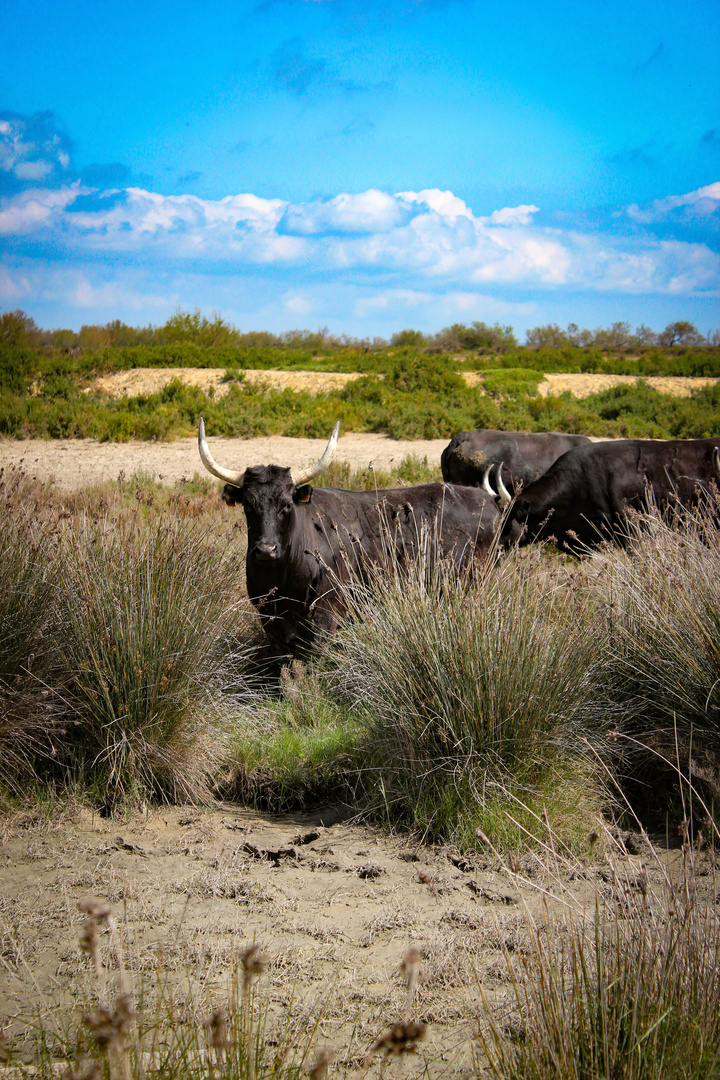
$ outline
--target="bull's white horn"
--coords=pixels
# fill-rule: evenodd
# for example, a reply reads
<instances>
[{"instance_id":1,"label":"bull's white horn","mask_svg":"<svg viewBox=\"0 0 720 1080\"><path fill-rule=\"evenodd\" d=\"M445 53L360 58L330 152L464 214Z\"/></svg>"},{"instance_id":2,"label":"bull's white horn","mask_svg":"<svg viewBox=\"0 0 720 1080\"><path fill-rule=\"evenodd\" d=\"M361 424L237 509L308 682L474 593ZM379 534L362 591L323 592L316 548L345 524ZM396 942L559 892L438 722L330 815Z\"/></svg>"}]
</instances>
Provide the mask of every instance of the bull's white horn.
<instances>
[{"instance_id":1,"label":"bull's white horn","mask_svg":"<svg viewBox=\"0 0 720 1080\"><path fill-rule=\"evenodd\" d=\"M482 486L485 491L490 494L493 498L497 498L497 493L493 490L489 481L489 474L493 467L493 463L491 463L485 471L482 482Z\"/></svg>"},{"instance_id":2,"label":"bull's white horn","mask_svg":"<svg viewBox=\"0 0 720 1080\"><path fill-rule=\"evenodd\" d=\"M512 501L512 496L506 488L502 480L501 472L503 463L501 462L496 471L497 475L497 483L500 500L501 505L506 505Z\"/></svg>"},{"instance_id":3,"label":"bull's white horn","mask_svg":"<svg viewBox=\"0 0 720 1080\"><path fill-rule=\"evenodd\" d=\"M245 471L235 473L225 469L216 464L210 452L206 438L203 418L199 418L198 439L198 446L201 459L206 469L218 478L239 487Z\"/></svg>"},{"instance_id":4,"label":"bull's white horn","mask_svg":"<svg viewBox=\"0 0 720 1080\"><path fill-rule=\"evenodd\" d=\"M712 458L713 468L718 482L720 482L720 450L716 446L713 451Z\"/></svg>"},{"instance_id":5,"label":"bull's white horn","mask_svg":"<svg viewBox=\"0 0 720 1080\"><path fill-rule=\"evenodd\" d=\"M334 455L337 444L340 424L339 420L335 425L325 450L321 457L314 465L299 473L291 472L291 478L294 484L298 487L305 484L319 475L328 468Z\"/></svg>"}]
</instances>

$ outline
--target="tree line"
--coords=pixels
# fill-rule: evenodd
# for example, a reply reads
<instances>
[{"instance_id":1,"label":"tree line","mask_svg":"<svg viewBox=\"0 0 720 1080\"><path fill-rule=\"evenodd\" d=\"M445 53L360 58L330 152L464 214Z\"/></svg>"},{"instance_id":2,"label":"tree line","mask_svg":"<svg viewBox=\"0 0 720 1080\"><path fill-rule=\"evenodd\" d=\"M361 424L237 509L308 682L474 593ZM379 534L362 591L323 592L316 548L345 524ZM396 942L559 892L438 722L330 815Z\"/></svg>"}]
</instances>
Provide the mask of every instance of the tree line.
<instances>
[{"instance_id":1,"label":"tree line","mask_svg":"<svg viewBox=\"0 0 720 1080\"><path fill-rule=\"evenodd\" d=\"M279 347L312 350L350 348L370 350L408 346L429 351L448 352L464 350L498 352L524 347L535 350L567 347L604 349L619 352L652 347L720 347L720 328L703 335L689 320L675 320L658 332L642 324L633 331L630 322L621 321L591 330L571 322L565 330L553 322L526 330L525 343L520 342L511 326L474 321L469 325L456 323L430 335L414 329L404 329L393 334L388 341L382 337L362 338L333 334L325 326L315 331L297 329L275 334L268 331L241 332L216 313L210 318L200 313L178 311L160 326L132 327L118 319L102 324L85 324L77 331L65 328L50 330L40 328L30 316L19 309L0 314L0 341L5 343L95 353L105 348L150 345L163 346L187 343L203 348L256 348Z\"/></svg>"}]
</instances>

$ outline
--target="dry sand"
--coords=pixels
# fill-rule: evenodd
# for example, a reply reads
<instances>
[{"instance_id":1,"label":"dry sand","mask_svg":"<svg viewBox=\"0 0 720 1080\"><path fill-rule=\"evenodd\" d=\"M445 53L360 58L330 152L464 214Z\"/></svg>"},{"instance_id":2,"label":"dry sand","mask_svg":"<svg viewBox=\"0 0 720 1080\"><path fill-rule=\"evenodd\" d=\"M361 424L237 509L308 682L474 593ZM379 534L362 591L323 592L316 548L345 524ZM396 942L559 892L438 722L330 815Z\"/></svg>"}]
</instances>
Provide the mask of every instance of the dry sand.
<instances>
[{"instance_id":1,"label":"dry sand","mask_svg":"<svg viewBox=\"0 0 720 1080\"><path fill-rule=\"evenodd\" d=\"M198 454L197 439L188 438L169 443L131 441L126 443L100 442L96 440L0 440L0 468L21 464L28 474L41 480L54 480L58 487L68 490L77 489L96 482L116 479L121 470L128 476L140 471L171 484L199 473L206 475ZM216 438L208 431L208 439L213 456L222 465L240 471L251 465L268 464L303 467L318 459L327 444L327 439L306 439L277 436L245 440ZM414 454L439 467L440 455L448 440L395 440L380 434L350 433L339 438L336 460L350 462L353 469L366 467L372 462L376 467L385 469L398 464L406 455Z\"/></svg>"},{"instance_id":2,"label":"dry sand","mask_svg":"<svg viewBox=\"0 0 720 1080\"><path fill-rule=\"evenodd\" d=\"M411 944L421 951L422 977L412 1011L431 1025L426 1050L434 1059L430 1075L447 1074L448 1063L464 1060L459 1076L469 1076L476 1016L481 1010L480 987L489 1000L510 1002L511 990L502 950L522 948L525 908L543 921L543 896L550 906L594 909L595 891L614 902L628 895L647 862L651 887L660 877L648 845L633 857L599 843L597 865L586 869L563 866L550 875L534 857L522 858L517 879L490 857L463 857L351 822L348 806L327 807L309 815L274 817L224 803L214 809L168 807L140 813L130 820L111 821L80 811L45 820L28 812L0 822L0 1024L15 1041L28 1030L38 1009L52 1020L60 1005L76 1018L89 1003L88 988L96 985L88 957L77 948L84 917L77 909L79 899L94 897L110 904L118 920L136 995L142 985L146 1020L155 1006L157 966L180 996L180 1014L203 1018L227 999L228 975L240 950L257 941L273 959L262 986L277 1013L292 999L291 1016L310 1027L319 1006L323 1011L316 1042L332 1046L343 1058L355 1031L351 1055L358 1064L376 1036L404 1012L405 987L398 966ZM110 987L118 987L118 972L111 964L106 974ZM676 865L681 853L672 850L659 857Z\"/></svg>"},{"instance_id":3,"label":"dry sand","mask_svg":"<svg viewBox=\"0 0 720 1080\"><path fill-rule=\"evenodd\" d=\"M158 368L154 369L136 369L116 373L96 379L85 388L87 392L93 391L115 398L124 396L157 393L174 378L188 385L196 386L220 398L229 392L232 382L224 380L224 369L184 368ZM242 373L243 380L253 386L265 385L274 390L290 390L316 393L339 389L359 377L359 373L333 373L306 371L248 370ZM582 397L620 385L634 385L638 380L638 376L594 374L561 374L546 374L538 389L541 396L571 392L573 396ZM656 391L677 396L689 396L693 388L718 383L716 378L693 378L658 376L649 376L644 380ZM483 380L483 373L463 372L463 377L470 386L478 386Z\"/></svg>"}]
</instances>

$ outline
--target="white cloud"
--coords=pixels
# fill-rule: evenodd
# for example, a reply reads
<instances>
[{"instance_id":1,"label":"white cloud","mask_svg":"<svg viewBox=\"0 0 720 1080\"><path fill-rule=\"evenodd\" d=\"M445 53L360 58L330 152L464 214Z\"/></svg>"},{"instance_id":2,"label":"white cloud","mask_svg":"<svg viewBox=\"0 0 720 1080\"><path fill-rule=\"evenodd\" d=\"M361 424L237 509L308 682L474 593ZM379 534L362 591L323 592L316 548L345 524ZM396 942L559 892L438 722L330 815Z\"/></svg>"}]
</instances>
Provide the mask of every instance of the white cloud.
<instances>
[{"instance_id":1,"label":"white cloud","mask_svg":"<svg viewBox=\"0 0 720 1080\"><path fill-rule=\"evenodd\" d=\"M350 277L370 288L376 299L363 295L357 302L381 311L384 296L409 306L413 297L443 288L448 295L474 297L477 288L563 288L668 293L714 290L720 277L720 256L704 244L661 241L648 232L631 237L546 227L534 221L539 209L532 204L501 208L486 217L476 217L466 203L451 192L434 189L391 195L375 189L299 205L246 193L208 201L190 195L168 196L138 188L98 191L78 183L57 189L32 189L9 197L0 203L0 234L14 241L14 251L21 251L24 237L79 266L86 258L112 256L116 261L137 256L148 264L184 266L188 272L225 274L272 267L277 275L292 273L292 290L284 292L286 309L306 313L298 305L307 304L321 279L332 281ZM689 194L660 201L666 213L686 209L703 213L720 201L720 183ZM95 300L81 288L74 302L92 304Z\"/></svg>"},{"instance_id":2,"label":"white cloud","mask_svg":"<svg viewBox=\"0 0 720 1080\"><path fill-rule=\"evenodd\" d=\"M26 182L34 182L44 179L54 173L57 182L70 166L69 140L57 127L53 114L48 112L37 113L31 116L7 112L0 120L0 176L16 188L24 186Z\"/></svg>"},{"instance_id":3,"label":"white cloud","mask_svg":"<svg viewBox=\"0 0 720 1080\"><path fill-rule=\"evenodd\" d=\"M25 191L12 198L0 203L0 235L17 236L49 230L60 225L62 211L72 204L83 191L78 182L69 187L53 190L31 190Z\"/></svg>"},{"instance_id":4,"label":"white cloud","mask_svg":"<svg viewBox=\"0 0 720 1080\"><path fill-rule=\"evenodd\" d=\"M424 204L432 210L443 217L452 220L460 216L472 218L472 213L463 200L457 197L449 190L442 191L438 189L425 189L417 193L412 191L398 193L397 198L404 200L409 203L415 203Z\"/></svg>"},{"instance_id":5,"label":"white cloud","mask_svg":"<svg viewBox=\"0 0 720 1080\"><path fill-rule=\"evenodd\" d=\"M539 208L534 205L520 205L516 207L507 207L493 212L487 220L492 224L508 226L517 225L526 225L530 224L533 214L539 212Z\"/></svg>"},{"instance_id":6,"label":"white cloud","mask_svg":"<svg viewBox=\"0 0 720 1080\"><path fill-rule=\"evenodd\" d=\"M331 232L352 233L385 232L397 225L401 219L402 211L397 199L377 189L371 189L358 194L341 194L329 200L320 200L295 206L287 206L284 224L288 231L308 235Z\"/></svg>"},{"instance_id":7,"label":"white cloud","mask_svg":"<svg viewBox=\"0 0 720 1080\"><path fill-rule=\"evenodd\" d=\"M683 211L679 216L687 220L707 219L720 208L720 180L684 195L668 197L654 201L648 208L642 209L636 204L632 204L625 209L631 219L642 224L646 224L665 220L677 210Z\"/></svg>"}]
</instances>

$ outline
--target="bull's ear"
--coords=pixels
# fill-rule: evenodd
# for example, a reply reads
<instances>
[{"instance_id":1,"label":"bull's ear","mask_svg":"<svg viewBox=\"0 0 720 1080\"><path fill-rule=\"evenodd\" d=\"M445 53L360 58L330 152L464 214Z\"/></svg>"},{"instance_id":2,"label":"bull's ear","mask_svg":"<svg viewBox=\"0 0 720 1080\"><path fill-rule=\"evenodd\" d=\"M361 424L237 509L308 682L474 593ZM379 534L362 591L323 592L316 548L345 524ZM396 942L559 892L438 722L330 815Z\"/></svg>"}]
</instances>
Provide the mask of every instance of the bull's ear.
<instances>
[{"instance_id":1,"label":"bull's ear","mask_svg":"<svg viewBox=\"0 0 720 1080\"><path fill-rule=\"evenodd\" d=\"M307 484L297 488L296 487L293 498L296 503L308 503L312 500L313 488L311 485Z\"/></svg>"}]
</instances>

